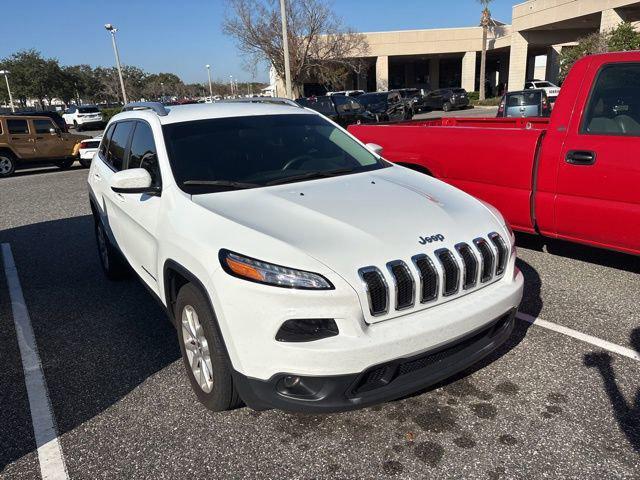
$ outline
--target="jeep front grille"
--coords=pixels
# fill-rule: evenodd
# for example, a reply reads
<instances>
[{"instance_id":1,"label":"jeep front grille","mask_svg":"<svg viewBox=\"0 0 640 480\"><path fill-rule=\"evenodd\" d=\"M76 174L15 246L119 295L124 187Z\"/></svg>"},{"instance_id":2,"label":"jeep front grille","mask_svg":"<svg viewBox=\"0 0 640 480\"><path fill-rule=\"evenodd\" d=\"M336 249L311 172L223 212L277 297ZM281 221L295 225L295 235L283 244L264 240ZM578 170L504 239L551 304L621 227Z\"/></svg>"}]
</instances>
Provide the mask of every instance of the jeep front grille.
<instances>
[{"instance_id":1,"label":"jeep front grille","mask_svg":"<svg viewBox=\"0 0 640 480\"><path fill-rule=\"evenodd\" d=\"M479 237L468 243L464 242L458 243L453 250L445 248L439 249L431 254L420 253L412 257L410 263L400 259L393 260L386 263L386 271L375 266L362 267L358 272L364 286L371 315L375 317L386 315L392 309L398 311L412 308L417 304L436 303L446 297L454 296L491 282L504 274L509 256L509 246L498 233L492 232L485 238Z\"/></svg>"}]
</instances>

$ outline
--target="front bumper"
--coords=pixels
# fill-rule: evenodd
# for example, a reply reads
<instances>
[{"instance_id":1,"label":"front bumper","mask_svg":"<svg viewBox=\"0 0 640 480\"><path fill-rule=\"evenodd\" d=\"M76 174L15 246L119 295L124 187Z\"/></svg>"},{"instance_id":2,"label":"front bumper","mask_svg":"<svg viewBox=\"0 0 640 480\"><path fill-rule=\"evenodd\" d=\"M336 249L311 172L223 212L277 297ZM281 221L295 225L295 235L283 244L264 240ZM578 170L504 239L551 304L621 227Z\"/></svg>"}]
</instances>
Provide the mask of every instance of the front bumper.
<instances>
[{"instance_id":1,"label":"front bumper","mask_svg":"<svg viewBox=\"0 0 640 480\"><path fill-rule=\"evenodd\" d=\"M395 399L413 393L436 383L470 366L489 354L507 340L512 332L516 310L514 308L495 319L488 324L454 341L418 355L400 358L372 366L359 373L344 375L320 377L306 377L314 385L315 391L305 395L291 395L282 389L284 378L291 378L291 374L283 373L276 374L268 380L262 380L251 378L234 371L234 382L240 396L249 407L258 410L275 408L288 411L314 413L345 411ZM300 381L305 382L305 377Z\"/></svg>"}]
</instances>

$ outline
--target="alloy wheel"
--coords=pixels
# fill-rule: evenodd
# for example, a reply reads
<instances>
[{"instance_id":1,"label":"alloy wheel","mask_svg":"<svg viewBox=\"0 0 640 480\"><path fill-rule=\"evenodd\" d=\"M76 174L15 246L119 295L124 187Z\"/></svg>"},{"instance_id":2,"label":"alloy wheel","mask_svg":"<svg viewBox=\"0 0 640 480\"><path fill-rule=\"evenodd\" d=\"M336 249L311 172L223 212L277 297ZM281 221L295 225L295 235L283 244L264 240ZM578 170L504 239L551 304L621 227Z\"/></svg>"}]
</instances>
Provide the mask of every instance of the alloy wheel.
<instances>
[{"instance_id":1,"label":"alloy wheel","mask_svg":"<svg viewBox=\"0 0 640 480\"><path fill-rule=\"evenodd\" d=\"M213 388L213 370L208 343L196 311L191 305L186 305L182 312L181 321L183 341L188 362L196 381L205 393L210 393Z\"/></svg>"},{"instance_id":2,"label":"alloy wheel","mask_svg":"<svg viewBox=\"0 0 640 480\"><path fill-rule=\"evenodd\" d=\"M8 174L11 170L12 166L12 162L9 158L2 156L4 157L0 157L0 174L4 175Z\"/></svg>"}]
</instances>

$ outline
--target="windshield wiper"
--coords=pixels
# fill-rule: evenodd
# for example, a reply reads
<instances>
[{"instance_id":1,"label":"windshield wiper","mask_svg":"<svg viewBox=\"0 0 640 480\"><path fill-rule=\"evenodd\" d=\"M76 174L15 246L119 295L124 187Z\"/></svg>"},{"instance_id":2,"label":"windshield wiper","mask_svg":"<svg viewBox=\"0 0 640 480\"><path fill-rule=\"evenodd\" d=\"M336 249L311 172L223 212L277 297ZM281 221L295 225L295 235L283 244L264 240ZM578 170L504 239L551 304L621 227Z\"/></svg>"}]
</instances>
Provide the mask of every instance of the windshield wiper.
<instances>
[{"instance_id":1,"label":"windshield wiper","mask_svg":"<svg viewBox=\"0 0 640 480\"><path fill-rule=\"evenodd\" d=\"M253 183L241 182L225 180L190 180L182 182L182 186L205 186L222 187L226 187L236 189L246 189L260 187L263 185Z\"/></svg>"},{"instance_id":2,"label":"windshield wiper","mask_svg":"<svg viewBox=\"0 0 640 480\"><path fill-rule=\"evenodd\" d=\"M326 171L312 171L302 174L285 177L277 179L270 181L265 184L269 186L282 184L315 178L325 178L339 175L353 172L354 168L347 167L349 168L343 168Z\"/></svg>"}]
</instances>

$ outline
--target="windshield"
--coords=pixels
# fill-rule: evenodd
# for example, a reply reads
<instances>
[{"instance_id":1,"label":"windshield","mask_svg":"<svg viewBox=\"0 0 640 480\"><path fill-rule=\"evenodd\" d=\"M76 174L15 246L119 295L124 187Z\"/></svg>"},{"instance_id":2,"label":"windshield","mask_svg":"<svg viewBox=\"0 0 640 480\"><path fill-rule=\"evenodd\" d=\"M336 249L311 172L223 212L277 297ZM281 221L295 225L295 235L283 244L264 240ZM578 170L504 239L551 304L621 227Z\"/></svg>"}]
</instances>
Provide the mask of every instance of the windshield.
<instances>
[{"instance_id":1,"label":"windshield","mask_svg":"<svg viewBox=\"0 0 640 480\"><path fill-rule=\"evenodd\" d=\"M173 173L180 188L191 194L206 193L241 188L252 188L344 174L362 172L386 167L387 163L381 160L340 129L315 114L290 114L286 115L251 116L211 119L163 125L163 131Z\"/></svg>"},{"instance_id":2,"label":"windshield","mask_svg":"<svg viewBox=\"0 0 640 480\"><path fill-rule=\"evenodd\" d=\"M99 113L99 109L96 107L78 107L78 112L81 113Z\"/></svg>"},{"instance_id":3,"label":"windshield","mask_svg":"<svg viewBox=\"0 0 640 480\"><path fill-rule=\"evenodd\" d=\"M535 86L538 88L543 88L556 87L556 86L548 82L535 82Z\"/></svg>"}]
</instances>

